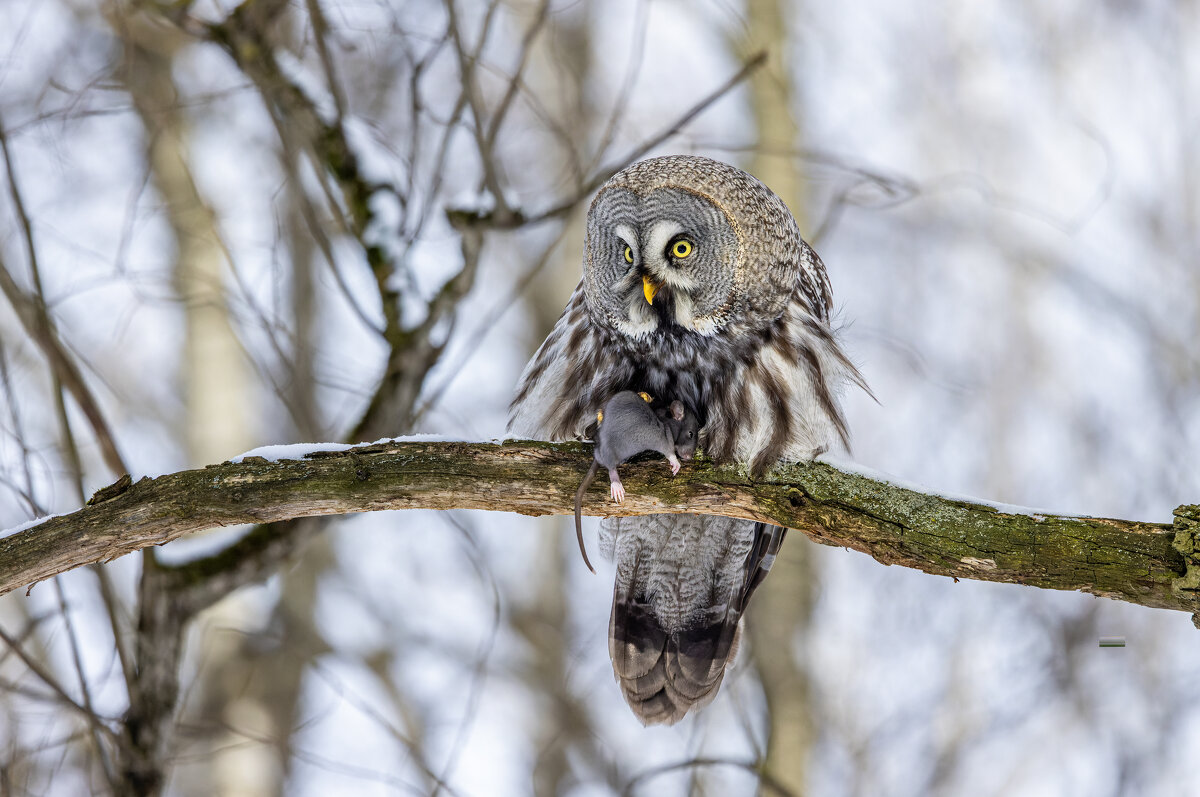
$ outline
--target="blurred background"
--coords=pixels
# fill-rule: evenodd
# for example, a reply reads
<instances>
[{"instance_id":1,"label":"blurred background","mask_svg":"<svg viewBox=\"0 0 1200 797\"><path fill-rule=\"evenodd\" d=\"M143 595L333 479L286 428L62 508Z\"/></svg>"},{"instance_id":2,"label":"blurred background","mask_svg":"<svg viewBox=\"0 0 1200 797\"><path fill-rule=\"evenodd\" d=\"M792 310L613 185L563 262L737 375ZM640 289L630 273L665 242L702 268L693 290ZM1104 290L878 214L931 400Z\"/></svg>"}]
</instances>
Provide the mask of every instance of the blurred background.
<instances>
[{"instance_id":1,"label":"blurred background","mask_svg":"<svg viewBox=\"0 0 1200 797\"><path fill-rule=\"evenodd\" d=\"M785 199L830 271L846 345L880 400L846 394L857 462L938 489L1059 511L1169 522L1174 506L1200 500L1200 2L815 2L811 0L249 0L245 2L4 0L0 48L0 528L74 507L127 470L136 477L214 463L265 443L371 440L418 431L482 440L500 436L519 370L550 329L579 278L584 211L593 189L632 158L677 152L710 155L751 171ZM863 795L1175 795L1195 781L1200 635L1187 616L1084 596L926 576L793 536L750 612L748 640L714 705L673 728L642 729L614 685L605 645L613 570L585 571L566 520L471 512L370 514L210 532L0 598L0 794ZM1099 649L1100 635L1125 636L1125 649ZM765 66L739 74L764 49Z\"/></svg>"}]
</instances>

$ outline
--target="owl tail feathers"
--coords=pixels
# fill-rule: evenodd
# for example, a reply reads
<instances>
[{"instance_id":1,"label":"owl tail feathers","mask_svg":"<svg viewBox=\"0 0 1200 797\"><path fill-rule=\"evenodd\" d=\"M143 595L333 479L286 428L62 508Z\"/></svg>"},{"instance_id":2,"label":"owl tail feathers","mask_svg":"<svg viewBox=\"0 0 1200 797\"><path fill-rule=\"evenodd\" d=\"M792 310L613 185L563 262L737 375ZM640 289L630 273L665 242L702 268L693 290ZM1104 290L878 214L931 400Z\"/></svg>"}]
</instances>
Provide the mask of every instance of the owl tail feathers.
<instances>
[{"instance_id":1,"label":"owl tail feathers","mask_svg":"<svg viewBox=\"0 0 1200 797\"><path fill-rule=\"evenodd\" d=\"M676 723L692 710L702 708L715 698L727 668L736 655L740 638L741 619L751 598L770 570L786 536L786 528L755 522L752 529L753 536L737 587L727 593L709 595L709 605L686 627L667 630L649 602L634 589L615 588L609 631L609 649L614 671L625 700L644 725Z\"/></svg>"},{"instance_id":2,"label":"owl tail feathers","mask_svg":"<svg viewBox=\"0 0 1200 797\"><path fill-rule=\"evenodd\" d=\"M740 613L723 613L713 621L669 633L663 627L648 604L621 600L618 596L614 601L609 630L609 647L615 673L625 700L643 724L675 724L691 711L705 706L715 698L728 665L736 653L740 632Z\"/></svg>"}]
</instances>

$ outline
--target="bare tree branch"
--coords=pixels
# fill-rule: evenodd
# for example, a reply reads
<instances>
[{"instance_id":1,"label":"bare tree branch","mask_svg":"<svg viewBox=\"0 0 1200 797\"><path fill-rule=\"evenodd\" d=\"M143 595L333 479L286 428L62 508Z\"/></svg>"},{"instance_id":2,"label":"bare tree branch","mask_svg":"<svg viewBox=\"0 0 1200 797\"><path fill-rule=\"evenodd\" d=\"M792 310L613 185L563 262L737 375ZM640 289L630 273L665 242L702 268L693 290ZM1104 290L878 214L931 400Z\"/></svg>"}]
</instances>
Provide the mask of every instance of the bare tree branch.
<instances>
[{"instance_id":1,"label":"bare tree branch","mask_svg":"<svg viewBox=\"0 0 1200 797\"><path fill-rule=\"evenodd\" d=\"M733 468L717 468L701 458L673 479L658 461L624 466L629 498L619 506L601 499L602 487L594 486L582 509L591 515L634 515L670 512L696 512L768 521L802 531L816 542L859 550L886 564L897 564L940 575L1080 591L1152 607L1196 612L1200 559L1195 552L1200 509L1180 507L1174 525L1111 519L1032 514L920 492L819 462L785 467L757 482ZM127 478L93 496L87 507L0 538L0 594L85 564L108 560L209 527L385 509L480 509L536 515L572 513L574 492L589 463L583 444L526 441L495 443L397 441L308 454L304 459L271 461L258 457L132 482Z\"/></svg>"},{"instance_id":2,"label":"bare tree branch","mask_svg":"<svg viewBox=\"0 0 1200 797\"><path fill-rule=\"evenodd\" d=\"M93 429L106 465L115 473L122 473L127 469L119 452L109 424L75 360L71 357L41 296L40 286L34 297L27 296L17 284L4 263L0 259L0 291L4 294L27 333L43 353L55 378L72 396ZM3 123L0 119L0 145L8 177L10 192L21 224L35 282L40 283L31 224L16 179Z\"/></svg>"},{"instance_id":3,"label":"bare tree branch","mask_svg":"<svg viewBox=\"0 0 1200 797\"><path fill-rule=\"evenodd\" d=\"M584 199L627 165L638 160L663 143L676 135L693 120L731 91L766 62L766 52L761 52L748 60L741 69L675 120L670 126L640 144L633 150L599 171L574 195L554 206L529 217L516 213L507 218L498 218L496 212L452 211L452 218L460 226L471 224L500 230L541 223L549 219L563 216L575 209Z\"/></svg>"},{"instance_id":4,"label":"bare tree branch","mask_svg":"<svg viewBox=\"0 0 1200 797\"><path fill-rule=\"evenodd\" d=\"M85 707L74 700L51 672L25 650L20 641L14 638L2 629L0 629L0 639L25 665L40 680L51 690L60 702L82 717L98 737L102 735L111 741L115 739L112 730L101 722L99 715L90 707Z\"/></svg>"}]
</instances>

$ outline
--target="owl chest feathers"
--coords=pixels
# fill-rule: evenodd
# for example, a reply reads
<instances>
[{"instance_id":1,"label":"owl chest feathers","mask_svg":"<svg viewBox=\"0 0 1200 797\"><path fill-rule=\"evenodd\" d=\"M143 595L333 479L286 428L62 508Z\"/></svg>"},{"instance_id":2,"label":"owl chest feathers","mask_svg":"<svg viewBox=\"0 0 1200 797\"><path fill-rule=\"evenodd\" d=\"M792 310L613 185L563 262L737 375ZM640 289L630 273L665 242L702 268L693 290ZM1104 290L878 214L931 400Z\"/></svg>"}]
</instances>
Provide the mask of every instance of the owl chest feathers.
<instances>
[{"instance_id":1,"label":"owl chest feathers","mask_svg":"<svg viewBox=\"0 0 1200 797\"><path fill-rule=\"evenodd\" d=\"M624 337L592 322L578 290L560 320L527 367L511 408L510 429L513 433L554 440L582 437L604 401L621 390L643 390L660 399L684 401L702 422L701 446L717 462L742 462L760 474L781 460L805 460L831 445L845 428L836 397L845 378L845 361L829 329L795 302L772 324L761 330L729 329L708 337L679 327L659 328L654 334L635 338Z\"/></svg>"}]
</instances>

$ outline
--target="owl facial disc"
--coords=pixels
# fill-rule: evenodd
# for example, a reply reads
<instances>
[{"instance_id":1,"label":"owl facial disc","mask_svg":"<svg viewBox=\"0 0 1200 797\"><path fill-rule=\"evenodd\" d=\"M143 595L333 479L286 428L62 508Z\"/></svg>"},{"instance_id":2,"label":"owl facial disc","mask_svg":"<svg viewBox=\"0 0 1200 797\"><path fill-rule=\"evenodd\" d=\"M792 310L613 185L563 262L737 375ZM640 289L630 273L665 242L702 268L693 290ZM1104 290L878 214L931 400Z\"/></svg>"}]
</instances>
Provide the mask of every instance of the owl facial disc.
<instances>
[{"instance_id":1,"label":"owl facial disc","mask_svg":"<svg viewBox=\"0 0 1200 797\"><path fill-rule=\"evenodd\" d=\"M737 233L726 214L708 198L674 186L657 187L642 194L618 185L603 190L593 203L588 220L587 264L584 270L586 298L595 316L617 333L636 340L665 327L673 327L707 336L719 329L734 300L741 250Z\"/></svg>"}]
</instances>

